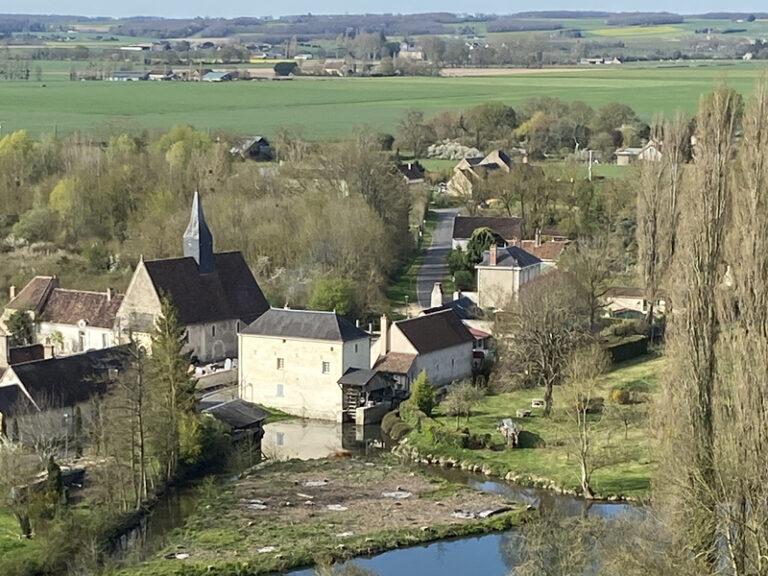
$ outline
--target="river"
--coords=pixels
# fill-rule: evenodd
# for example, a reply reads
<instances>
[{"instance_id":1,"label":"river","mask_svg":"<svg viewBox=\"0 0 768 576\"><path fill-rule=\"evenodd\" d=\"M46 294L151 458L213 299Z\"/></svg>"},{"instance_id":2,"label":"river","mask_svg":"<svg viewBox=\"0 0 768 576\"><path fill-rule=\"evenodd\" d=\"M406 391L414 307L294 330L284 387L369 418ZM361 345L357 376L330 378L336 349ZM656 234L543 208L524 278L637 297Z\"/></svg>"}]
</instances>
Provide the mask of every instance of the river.
<instances>
[{"instance_id":1,"label":"river","mask_svg":"<svg viewBox=\"0 0 768 576\"><path fill-rule=\"evenodd\" d=\"M515 560L509 553L516 532L512 530L507 532L435 542L425 545L394 550L368 558L357 558L350 562L382 576L400 576L406 574L418 574L422 576L459 576L474 573L486 576L506 576L514 568ZM327 422L292 420L286 420L266 425L263 443L265 456L275 459L302 458L323 458L343 450L374 458L376 453L386 447L377 427L362 429ZM530 504L545 511L553 510L564 516L589 515L607 519L623 516L643 515L637 507L623 503L590 503L577 498L489 479L480 475L454 469L432 468L432 472L451 481L465 484L477 490L502 494L513 500ZM121 555L128 561L140 561L154 554L166 544L169 534L184 523L186 517L193 512L200 498L200 487L191 486L172 493L165 497L146 518L140 527L124 539L120 547L125 552ZM286 573L291 576L314 576L313 568Z\"/></svg>"}]
</instances>

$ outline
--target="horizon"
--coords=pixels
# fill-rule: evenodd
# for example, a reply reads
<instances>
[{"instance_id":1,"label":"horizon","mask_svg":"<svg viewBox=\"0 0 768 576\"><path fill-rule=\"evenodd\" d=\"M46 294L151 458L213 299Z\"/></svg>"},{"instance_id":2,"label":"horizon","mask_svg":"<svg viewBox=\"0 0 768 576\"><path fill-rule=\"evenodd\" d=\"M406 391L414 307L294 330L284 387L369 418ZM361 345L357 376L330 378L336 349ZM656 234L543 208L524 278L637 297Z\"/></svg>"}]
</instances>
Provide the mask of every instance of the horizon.
<instances>
[{"instance_id":1,"label":"horizon","mask_svg":"<svg viewBox=\"0 0 768 576\"><path fill-rule=\"evenodd\" d=\"M355 4L356 11L345 10L346 3L336 0L327 3L329 10L317 10L316 6L305 0L289 0L280 4L284 8L280 11L252 13L252 7L239 0L230 0L220 3L219 13L210 13L209 5L201 0L171 0L163 3L163 9L158 10L156 1L140 0L132 3L130 11L119 9L95 13L90 10L91 2L83 0L71 0L65 4L54 0L9 0L1 14L19 16L49 16L123 19L121 18L158 18L175 19L198 18L277 17L307 15L355 15L374 14L415 15L439 12L457 14L506 16L523 12L530 13L551 11L580 12L636 13L667 12L684 16L691 16L712 13L746 14L753 12L766 12L766 7L756 0L746 0L735 7L722 8L722 3L711 0L700 2L693 0L682 0L679 9L670 8L669 3L661 0L652 0L642 12L633 8L635 3L625 2L605 9L601 2L588 2L575 9L560 2L543 2L535 10L511 9L499 0L486 1L483 9L472 12L461 10L464 5L454 0L447 2L426 2L424 8L414 9L410 3L401 1L390 4L391 10L378 9L379 4L368 0Z\"/></svg>"}]
</instances>

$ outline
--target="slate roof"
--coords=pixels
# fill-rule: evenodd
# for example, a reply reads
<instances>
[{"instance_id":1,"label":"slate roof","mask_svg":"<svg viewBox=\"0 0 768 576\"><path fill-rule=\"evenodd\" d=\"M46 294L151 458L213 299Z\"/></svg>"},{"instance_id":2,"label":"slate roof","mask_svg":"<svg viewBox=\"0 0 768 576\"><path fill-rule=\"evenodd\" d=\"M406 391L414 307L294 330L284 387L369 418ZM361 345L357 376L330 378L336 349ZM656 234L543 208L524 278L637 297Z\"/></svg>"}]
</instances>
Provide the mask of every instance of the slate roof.
<instances>
[{"instance_id":1,"label":"slate roof","mask_svg":"<svg viewBox=\"0 0 768 576\"><path fill-rule=\"evenodd\" d=\"M523 230L523 218L509 217L457 216L454 221L453 232L452 239L466 239L470 238L475 230L486 227L491 229L503 238L508 241L522 238Z\"/></svg>"},{"instance_id":2,"label":"slate roof","mask_svg":"<svg viewBox=\"0 0 768 576\"><path fill-rule=\"evenodd\" d=\"M389 353L378 358L374 366L374 371L395 374L407 374L410 370L416 358L416 355L393 352L389 352Z\"/></svg>"},{"instance_id":3,"label":"slate roof","mask_svg":"<svg viewBox=\"0 0 768 576\"><path fill-rule=\"evenodd\" d=\"M42 409L57 407L72 406L105 392L113 374L112 370L122 371L126 367L130 359L129 346L120 346L58 358L53 358L14 365L10 369L35 403ZM26 397L20 388L13 392L4 389L1 403L4 407L0 409L7 417L17 411L25 408L19 401ZM15 384L8 388L19 388ZM8 378L8 372L4 376Z\"/></svg>"},{"instance_id":4,"label":"slate roof","mask_svg":"<svg viewBox=\"0 0 768 576\"><path fill-rule=\"evenodd\" d=\"M465 320L479 319L484 317L483 311L469 298L465 296L461 296L460 298L447 302L440 306L426 309L424 310L424 314L429 314L445 310L452 310L460 319Z\"/></svg>"},{"instance_id":5,"label":"slate roof","mask_svg":"<svg viewBox=\"0 0 768 576\"><path fill-rule=\"evenodd\" d=\"M203 412L211 415L225 424L235 429L244 429L253 427L262 423L266 420L268 413L258 405L250 403L240 399L235 399L204 409Z\"/></svg>"},{"instance_id":6,"label":"slate roof","mask_svg":"<svg viewBox=\"0 0 768 576\"><path fill-rule=\"evenodd\" d=\"M348 341L367 338L368 334L344 318L333 312L314 311L271 308L243 330L241 334L332 341Z\"/></svg>"},{"instance_id":7,"label":"slate roof","mask_svg":"<svg viewBox=\"0 0 768 576\"><path fill-rule=\"evenodd\" d=\"M553 261L558 259L570 242L571 241L549 241L543 242L537 247L535 240L525 240L521 242L521 247L527 252L543 260Z\"/></svg>"},{"instance_id":8,"label":"slate roof","mask_svg":"<svg viewBox=\"0 0 768 576\"><path fill-rule=\"evenodd\" d=\"M424 179L426 170L419 162L410 162L408 163L401 163L397 165L397 168L402 175L409 181L416 181Z\"/></svg>"},{"instance_id":9,"label":"slate roof","mask_svg":"<svg viewBox=\"0 0 768 576\"><path fill-rule=\"evenodd\" d=\"M89 325L110 329L114 326L115 316L122 300L122 295L114 295L110 298L105 292L98 292L64 289L58 287L58 279L48 276L37 276L28 283L7 306L8 309L33 311L41 321L62 324L75 325L81 320L85 320Z\"/></svg>"},{"instance_id":10,"label":"slate roof","mask_svg":"<svg viewBox=\"0 0 768 576\"><path fill-rule=\"evenodd\" d=\"M158 294L165 294L171 299L178 312L180 323L187 325L226 320L238 319L247 324L252 322L270 308L269 304L240 252L214 253L214 271L206 274L200 274L196 261L192 257L147 261L143 263Z\"/></svg>"},{"instance_id":11,"label":"slate roof","mask_svg":"<svg viewBox=\"0 0 768 576\"><path fill-rule=\"evenodd\" d=\"M505 247L497 247L497 254L496 267L523 268L542 263L539 258L517 246L509 246ZM489 251L483 252L483 259L481 263L476 266L480 266L490 267L490 258Z\"/></svg>"},{"instance_id":12,"label":"slate roof","mask_svg":"<svg viewBox=\"0 0 768 576\"><path fill-rule=\"evenodd\" d=\"M474 341L471 334L456 314L451 310L446 310L411 319L399 321L394 324L403 334L420 354L428 353Z\"/></svg>"},{"instance_id":13,"label":"slate roof","mask_svg":"<svg viewBox=\"0 0 768 576\"><path fill-rule=\"evenodd\" d=\"M351 386L362 389L365 393L386 388L390 386L390 379L384 377L380 371L365 369L349 368L341 378L337 382L341 385Z\"/></svg>"}]
</instances>

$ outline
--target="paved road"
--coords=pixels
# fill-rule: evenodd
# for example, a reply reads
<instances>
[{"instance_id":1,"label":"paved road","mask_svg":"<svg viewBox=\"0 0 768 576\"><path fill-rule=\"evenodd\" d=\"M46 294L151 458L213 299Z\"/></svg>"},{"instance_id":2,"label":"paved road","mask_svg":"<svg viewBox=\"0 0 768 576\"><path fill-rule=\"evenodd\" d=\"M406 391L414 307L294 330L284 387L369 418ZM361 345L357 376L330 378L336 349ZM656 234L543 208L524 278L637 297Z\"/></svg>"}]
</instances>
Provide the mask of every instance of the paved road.
<instances>
[{"instance_id":1,"label":"paved road","mask_svg":"<svg viewBox=\"0 0 768 576\"><path fill-rule=\"evenodd\" d=\"M417 293L419 305L423 308L429 308L431 303L431 293L435 282L442 281L448 271L446 260L447 256L451 249L452 234L454 217L459 213L458 209L437 209L438 221L433 233L431 246L427 250L421 267L417 276Z\"/></svg>"}]
</instances>

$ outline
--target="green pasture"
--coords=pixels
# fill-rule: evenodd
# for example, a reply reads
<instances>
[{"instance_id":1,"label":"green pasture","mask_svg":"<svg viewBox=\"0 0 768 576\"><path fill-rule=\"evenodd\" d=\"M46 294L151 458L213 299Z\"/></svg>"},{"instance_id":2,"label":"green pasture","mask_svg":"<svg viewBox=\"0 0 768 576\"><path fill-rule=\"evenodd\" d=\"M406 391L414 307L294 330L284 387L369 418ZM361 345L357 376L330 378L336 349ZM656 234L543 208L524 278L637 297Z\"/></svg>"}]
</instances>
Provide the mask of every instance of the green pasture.
<instances>
[{"instance_id":1,"label":"green pasture","mask_svg":"<svg viewBox=\"0 0 768 576\"><path fill-rule=\"evenodd\" d=\"M657 113L672 113L679 109L692 113L700 97L722 80L744 93L749 93L764 67L758 64L733 62L726 66L658 68L617 67L544 72L497 77L451 78L419 78L300 79L291 81L230 82L218 84L196 83L155 83L69 82L58 69L60 81L33 82L0 82L0 123L4 132L24 128L33 133L82 131L96 133L165 129L178 123L190 123L200 128L245 133L273 134L280 128L292 126L309 138L335 138L362 126L394 132L400 117L410 108L421 109L428 117L446 109L458 109L492 101L502 101L514 106L533 96L553 96L571 100L582 100L597 107L616 100L634 107L648 121Z\"/></svg>"}]
</instances>

